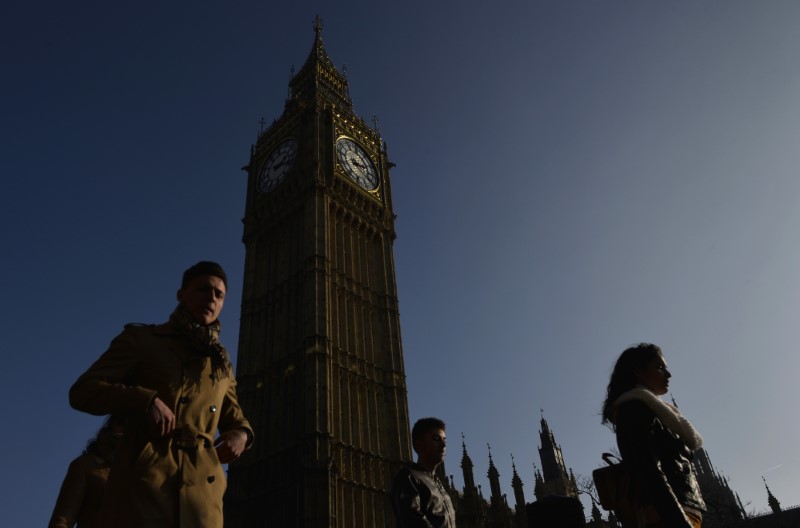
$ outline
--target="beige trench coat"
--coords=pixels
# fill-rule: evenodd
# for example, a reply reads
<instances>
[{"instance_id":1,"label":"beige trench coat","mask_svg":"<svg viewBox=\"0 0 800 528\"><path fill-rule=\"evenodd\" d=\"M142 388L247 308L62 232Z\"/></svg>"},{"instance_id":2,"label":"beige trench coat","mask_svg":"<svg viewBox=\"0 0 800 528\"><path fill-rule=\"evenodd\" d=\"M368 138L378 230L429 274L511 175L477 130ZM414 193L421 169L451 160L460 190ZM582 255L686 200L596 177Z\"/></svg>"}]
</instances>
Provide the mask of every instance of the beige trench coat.
<instances>
[{"instance_id":1,"label":"beige trench coat","mask_svg":"<svg viewBox=\"0 0 800 528\"><path fill-rule=\"evenodd\" d=\"M127 416L126 431L113 462L103 507L103 526L119 528L215 528L223 526L222 500L226 485L225 475L214 448L214 438L217 431L225 432L239 428L247 429L252 440L252 428L243 415L237 400L235 379L231 377L212 382L210 359L193 352L187 339L167 323L156 326L128 326L112 342L108 350L78 379L70 390L70 404L76 409L97 415L120 414ZM148 405L156 395L171 408L176 415L176 430L167 437L154 436L147 414Z\"/></svg>"}]
</instances>

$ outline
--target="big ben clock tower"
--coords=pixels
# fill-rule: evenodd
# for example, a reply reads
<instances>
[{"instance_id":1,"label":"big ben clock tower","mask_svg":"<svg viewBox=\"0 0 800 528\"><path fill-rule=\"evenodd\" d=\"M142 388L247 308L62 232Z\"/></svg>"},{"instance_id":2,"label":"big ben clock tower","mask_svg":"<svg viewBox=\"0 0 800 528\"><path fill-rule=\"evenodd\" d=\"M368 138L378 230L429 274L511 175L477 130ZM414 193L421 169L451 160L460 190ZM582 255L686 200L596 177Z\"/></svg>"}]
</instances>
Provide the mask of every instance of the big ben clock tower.
<instances>
[{"instance_id":1,"label":"big ben clock tower","mask_svg":"<svg viewBox=\"0 0 800 528\"><path fill-rule=\"evenodd\" d=\"M354 114L346 79L331 62L322 44L320 19L316 19L314 45L305 64L290 81L290 95L282 115L261 135L250 153L243 241L246 249L237 373L239 400L256 433L254 447L229 468L229 486L225 501L226 526L235 528L260 526L361 528L395 525L388 494L394 474L411 454L408 415L393 254L395 232L387 157L379 133Z\"/></svg>"}]
</instances>

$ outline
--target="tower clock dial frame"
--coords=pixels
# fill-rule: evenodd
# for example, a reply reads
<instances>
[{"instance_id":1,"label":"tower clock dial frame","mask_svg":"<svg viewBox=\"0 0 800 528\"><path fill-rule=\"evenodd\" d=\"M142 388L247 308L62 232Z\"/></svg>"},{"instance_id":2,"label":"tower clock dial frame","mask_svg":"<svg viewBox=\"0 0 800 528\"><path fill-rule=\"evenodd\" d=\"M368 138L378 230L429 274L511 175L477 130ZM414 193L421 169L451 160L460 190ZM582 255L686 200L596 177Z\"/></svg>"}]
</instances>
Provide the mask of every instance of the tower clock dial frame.
<instances>
[{"instance_id":1,"label":"tower clock dial frame","mask_svg":"<svg viewBox=\"0 0 800 528\"><path fill-rule=\"evenodd\" d=\"M287 138L278 144L270 153L263 167L258 176L258 187L261 192L268 192L275 188L286 176L293 166L297 155L298 148L297 141L292 138Z\"/></svg>"},{"instance_id":2,"label":"tower clock dial frame","mask_svg":"<svg viewBox=\"0 0 800 528\"><path fill-rule=\"evenodd\" d=\"M336 152L338 160L345 174L354 182L363 189L367 191L375 191L379 185L379 179L376 167L371 157L365 149L356 141L346 136L341 136L336 142Z\"/></svg>"}]
</instances>

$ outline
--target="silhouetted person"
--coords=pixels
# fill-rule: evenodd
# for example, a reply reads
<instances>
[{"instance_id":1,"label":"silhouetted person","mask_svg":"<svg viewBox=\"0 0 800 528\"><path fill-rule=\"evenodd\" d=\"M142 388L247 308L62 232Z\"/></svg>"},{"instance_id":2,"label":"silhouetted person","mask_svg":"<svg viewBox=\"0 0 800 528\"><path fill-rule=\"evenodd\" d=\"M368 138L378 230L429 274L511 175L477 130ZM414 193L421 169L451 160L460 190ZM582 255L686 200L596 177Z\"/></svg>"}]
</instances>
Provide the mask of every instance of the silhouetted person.
<instances>
[{"instance_id":1,"label":"silhouetted person","mask_svg":"<svg viewBox=\"0 0 800 528\"><path fill-rule=\"evenodd\" d=\"M643 343L627 349L618 358L610 379L603 408L603 423L611 423L616 433L617 442L623 463L631 474L633 498L638 505L636 527L671 528L700 528L705 505L692 468L693 452L702 445L702 439L692 425L674 406L659 398L668 392L670 373L660 347L652 344Z\"/></svg>"},{"instance_id":2,"label":"silhouetted person","mask_svg":"<svg viewBox=\"0 0 800 528\"><path fill-rule=\"evenodd\" d=\"M76 524L78 528L101 528L100 512L110 468L118 442L123 432L123 421L121 417L111 416L105 422L94 438L90 440L82 454L71 462L61 487L48 528L73 528Z\"/></svg>"},{"instance_id":3,"label":"silhouetted person","mask_svg":"<svg viewBox=\"0 0 800 528\"><path fill-rule=\"evenodd\" d=\"M253 433L238 404L235 379L228 353L219 341L220 324L218 318L224 303L227 286L226 274L217 263L203 261L186 270L177 294L178 305L165 324L157 325L126 325L125 330L113 340L109 348L75 383L70 391L70 403L74 408L93 414L122 414L126 416L126 429L110 472L102 517L103 527L124 528L207 528L223 526L222 501L227 482L222 465L234 461L252 442Z\"/></svg>"},{"instance_id":4,"label":"silhouetted person","mask_svg":"<svg viewBox=\"0 0 800 528\"><path fill-rule=\"evenodd\" d=\"M446 452L446 442L445 423L437 418L424 418L417 421L412 428L412 445L418 456L417 463L409 462L396 475L391 492L392 501L398 528L455 528L455 511L445 488L436 475L435 470L444 460Z\"/></svg>"}]
</instances>

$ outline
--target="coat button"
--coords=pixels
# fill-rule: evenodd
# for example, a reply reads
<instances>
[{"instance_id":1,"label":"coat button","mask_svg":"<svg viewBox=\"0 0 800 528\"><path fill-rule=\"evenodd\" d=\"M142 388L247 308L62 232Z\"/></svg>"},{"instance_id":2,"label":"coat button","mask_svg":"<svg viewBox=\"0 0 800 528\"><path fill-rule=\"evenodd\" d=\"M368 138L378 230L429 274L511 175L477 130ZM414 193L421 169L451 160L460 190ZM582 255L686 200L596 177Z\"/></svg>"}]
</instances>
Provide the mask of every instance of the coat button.
<instances>
[{"instance_id":1,"label":"coat button","mask_svg":"<svg viewBox=\"0 0 800 528\"><path fill-rule=\"evenodd\" d=\"M211 413L215 413L217 411L217 407L215 405L211 405L209 409Z\"/></svg>"},{"instance_id":2,"label":"coat button","mask_svg":"<svg viewBox=\"0 0 800 528\"><path fill-rule=\"evenodd\" d=\"M179 401L182 404L187 404L191 401L189 397L185 396L184 396L180 398Z\"/></svg>"},{"instance_id":3,"label":"coat button","mask_svg":"<svg viewBox=\"0 0 800 528\"><path fill-rule=\"evenodd\" d=\"M215 476L212 475L207 478L208 483L213 483L215 479Z\"/></svg>"}]
</instances>

